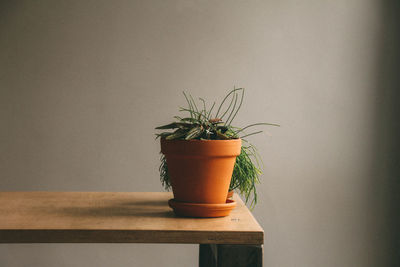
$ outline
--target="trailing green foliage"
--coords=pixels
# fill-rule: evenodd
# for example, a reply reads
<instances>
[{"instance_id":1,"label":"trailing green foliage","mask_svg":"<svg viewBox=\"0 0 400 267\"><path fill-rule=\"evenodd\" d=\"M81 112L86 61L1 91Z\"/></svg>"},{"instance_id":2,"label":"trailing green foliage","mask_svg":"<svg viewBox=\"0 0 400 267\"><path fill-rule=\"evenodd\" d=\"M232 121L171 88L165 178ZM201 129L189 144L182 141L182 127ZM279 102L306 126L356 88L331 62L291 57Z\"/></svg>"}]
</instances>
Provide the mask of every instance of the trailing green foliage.
<instances>
[{"instance_id":1,"label":"trailing green foliage","mask_svg":"<svg viewBox=\"0 0 400 267\"><path fill-rule=\"evenodd\" d=\"M246 145L242 145L241 152L236 161L229 190L236 190L245 197L246 204L250 201L250 206L253 207L257 202L257 197L256 184L260 182L259 177L262 173L259 164L261 160L255 147L243 138L263 132L257 131L246 134L245 131L251 127L264 125L279 126L278 124L268 123L257 123L251 124L242 128L232 126L231 124L242 105L244 96L245 88L234 88L225 97L220 104L215 115L211 115L216 103L212 104L211 108L207 109L206 101L199 97L200 105L197 105L192 96L183 93L188 104L187 108L181 107L179 111L188 113L188 116L184 117L175 116L175 121L166 125L157 127L158 130L173 130L156 134L157 138L164 138L167 140L225 140L241 138ZM171 186L169 177L167 164L165 156L161 155L160 179L164 188L169 190Z\"/></svg>"},{"instance_id":2,"label":"trailing green foliage","mask_svg":"<svg viewBox=\"0 0 400 267\"><path fill-rule=\"evenodd\" d=\"M165 155L161 154L161 163L159 168L160 176L160 180L163 186L166 190L170 190L171 186L170 179L168 171L168 168L166 160Z\"/></svg>"},{"instance_id":3,"label":"trailing green foliage","mask_svg":"<svg viewBox=\"0 0 400 267\"><path fill-rule=\"evenodd\" d=\"M260 161L259 156L254 146L250 144L246 146L242 146L240 155L236 159L229 190L238 190L241 195L244 196L246 204L250 202L250 207L252 208L256 205L257 201L257 197L256 184L260 183L259 177L262 173L259 165Z\"/></svg>"}]
</instances>

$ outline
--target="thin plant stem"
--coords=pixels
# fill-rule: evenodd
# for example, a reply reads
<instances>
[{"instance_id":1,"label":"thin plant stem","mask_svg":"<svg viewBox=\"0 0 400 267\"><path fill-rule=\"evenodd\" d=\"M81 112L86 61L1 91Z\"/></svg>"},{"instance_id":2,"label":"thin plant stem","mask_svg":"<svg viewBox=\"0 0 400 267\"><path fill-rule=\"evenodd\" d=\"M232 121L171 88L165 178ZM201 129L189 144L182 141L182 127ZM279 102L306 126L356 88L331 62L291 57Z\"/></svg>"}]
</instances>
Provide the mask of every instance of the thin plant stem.
<instances>
[{"instance_id":1,"label":"thin plant stem","mask_svg":"<svg viewBox=\"0 0 400 267\"><path fill-rule=\"evenodd\" d=\"M241 137L240 138L242 139L249 136L261 133L262 132L264 131L256 131L258 132L254 132Z\"/></svg>"},{"instance_id":2,"label":"thin plant stem","mask_svg":"<svg viewBox=\"0 0 400 267\"><path fill-rule=\"evenodd\" d=\"M241 128L237 131L235 132L237 133L241 132L248 128L255 126L264 125L275 126L280 127L280 125L279 124L269 123L253 123L255 124L251 124L243 128Z\"/></svg>"},{"instance_id":3,"label":"thin plant stem","mask_svg":"<svg viewBox=\"0 0 400 267\"><path fill-rule=\"evenodd\" d=\"M233 107L224 125L228 125L227 124L226 122L229 121L229 120L234 112L235 110L236 105L237 103L238 95L236 91L235 91L234 95L235 99L233 106Z\"/></svg>"},{"instance_id":4,"label":"thin plant stem","mask_svg":"<svg viewBox=\"0 0 400 267\"><path fill-rule=\"evenodd\" d=\"M235 88L229 92L225 97L221 103L219 107L215 116L216 117L218 117L218 115L223 105L226 100L231 94L237 90L241 90L242 88Z\"/></svg>"},{"instance_id":5,"label":"thin plant stem","mask_svg":"<svg viewBox=\"0 0 400 267\"><path fill-rule=\"evenodd\" d=\"M245 89L243 87L242 92L240 103L235 113L232 118L227 124L229 125L231 124L233 120L236 116L242 105L244 96Z\"/></svg>"}]
</instances>

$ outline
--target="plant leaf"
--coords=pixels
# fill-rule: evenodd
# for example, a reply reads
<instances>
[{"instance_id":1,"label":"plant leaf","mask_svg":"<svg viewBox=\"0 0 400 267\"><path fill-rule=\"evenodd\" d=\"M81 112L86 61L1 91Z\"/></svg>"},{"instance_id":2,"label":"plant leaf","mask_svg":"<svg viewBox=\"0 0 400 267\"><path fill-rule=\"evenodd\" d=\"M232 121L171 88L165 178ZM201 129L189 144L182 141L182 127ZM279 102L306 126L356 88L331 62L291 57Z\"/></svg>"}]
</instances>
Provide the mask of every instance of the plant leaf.
<instances>
[{"instance_id":1,"label":"plant leaf","mask_svg":"<svg viewBox=\"0 0 400 267\"><path fill-rule=\"evenodd\" d=\"M219 131L216 132L216 133L218 137L219 137L224 140L231 139L230 137L224 134Z\"/></svg>"},{"instance_id":2,"label":"plant leaf","mask_svg":"<svg viewBox=\"0 0 400 267\"><path fill-rule=\"evenodd\" d=\"M187 117L179 119L182 121L188 121L194 123L198 123L198 120L194 118Z\"/></svg>"},{"instance_id":3,"label":"plant leaf","mask_svg":"<svg viewBox=\"0 0 400 267\"><path fill-rule=\"evenodd\" d=\"M174 133L172 132L162 132L164 133L156 134L156 139L162 137L160 138L164 138Z\"/></svg>"},{"instance_id":4,"label":"plant leaf","mask_svg":"<svg viewBox=\"0 0 400 267\"><path fill-rule=\"evenodd\" d=\"M182 129L179 129L177 130L173 133L172 134L167 136L165 139L168 140L172 140L180 138L186 135L187 131Z\"/></svg>"},{"instance_id":5,"label":"plant leaf","mask_svg":"<svg viewBox=\"0 0 400 267\"><path fill-rule=\"evenodd\" d=\"M179 122L175 122L165 125L154 128L157 129L171 129L180 128L191 127L192 125L191 123Z\"/></svg>"},{"instance_id":6,"label":"plant leaf","mask_svg":"<svg viewBox=\"0 0 400 267\"><path fill-rule=\"evenodd\" d=\"M201 127L194 127L196 128L192 128L187 134L185 138L185 140L190 140L196 138L201 135L202 131L203 131Z\"/></svg>"}]
</instances>

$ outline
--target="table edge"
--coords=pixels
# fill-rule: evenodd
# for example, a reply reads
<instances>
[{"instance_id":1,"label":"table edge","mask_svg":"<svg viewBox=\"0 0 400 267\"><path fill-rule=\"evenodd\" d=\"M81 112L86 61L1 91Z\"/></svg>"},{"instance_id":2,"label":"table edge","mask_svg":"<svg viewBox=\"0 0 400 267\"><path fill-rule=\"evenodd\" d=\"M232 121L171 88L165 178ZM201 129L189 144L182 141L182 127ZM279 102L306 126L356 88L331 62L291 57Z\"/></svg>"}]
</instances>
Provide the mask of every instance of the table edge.
<instances>
[{"instance_id":1,"label":"table edge","mask_svg":"<svg viewBox=\"0 0 400 267\"><path fill-rule=\"evenodd\" d=\"M0 232L0 243L91 243L165 243L200 244L247 244L262 245L264 242L264 231L250 231L246 232L232 231L219 232L213 231L182 231L160 230L90 230L68 229L1 229Z\"/></svg>"}]
</instances>

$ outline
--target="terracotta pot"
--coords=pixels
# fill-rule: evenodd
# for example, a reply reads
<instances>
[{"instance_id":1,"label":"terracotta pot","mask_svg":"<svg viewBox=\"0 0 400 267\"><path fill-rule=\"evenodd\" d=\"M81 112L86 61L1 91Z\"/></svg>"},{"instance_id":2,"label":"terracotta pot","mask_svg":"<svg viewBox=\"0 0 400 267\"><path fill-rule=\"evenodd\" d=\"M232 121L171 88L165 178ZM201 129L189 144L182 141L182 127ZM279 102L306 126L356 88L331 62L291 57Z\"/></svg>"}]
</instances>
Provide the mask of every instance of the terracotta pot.
<instances>
[{"instance_id":1,"label":"terracotta pot","mask_svg":"<svg viewBox=\"0 0 400 267\"><path fill-rule=\"evenodd\" d=\"M234 191L232 190L230 191L229 191L227 195L227 199L229 199L233 197Z\"/></svg>"},{"instance_id":2,"label":"terracotta pot","mask_svg":"<svg viewBox=\"0 0 400 267\"><path fill-rule=\"evenodd\" d=\"M180 216L197 217L223 217L229 215L232 209L236 207L236 202L233 200L227 198L226 203L222 204L212 204L192 203L175 201L173 198L168 201L169 206L173 209L176 214Z\"/></svg>"},{"instance_id":3,"label":"terracotta pot","mask_svg":"<svg viewBox=\"0 0 400 267\"><path fill-rule=\"evenodd\" d=\"M236 158L240 154L241 146L241 139L225 140L169 140L161 139L161 151L166 157L170 179L175 200L183 202L198 203L221 204L226 203L227 195Z\"/></svg>"}]
</instances>

